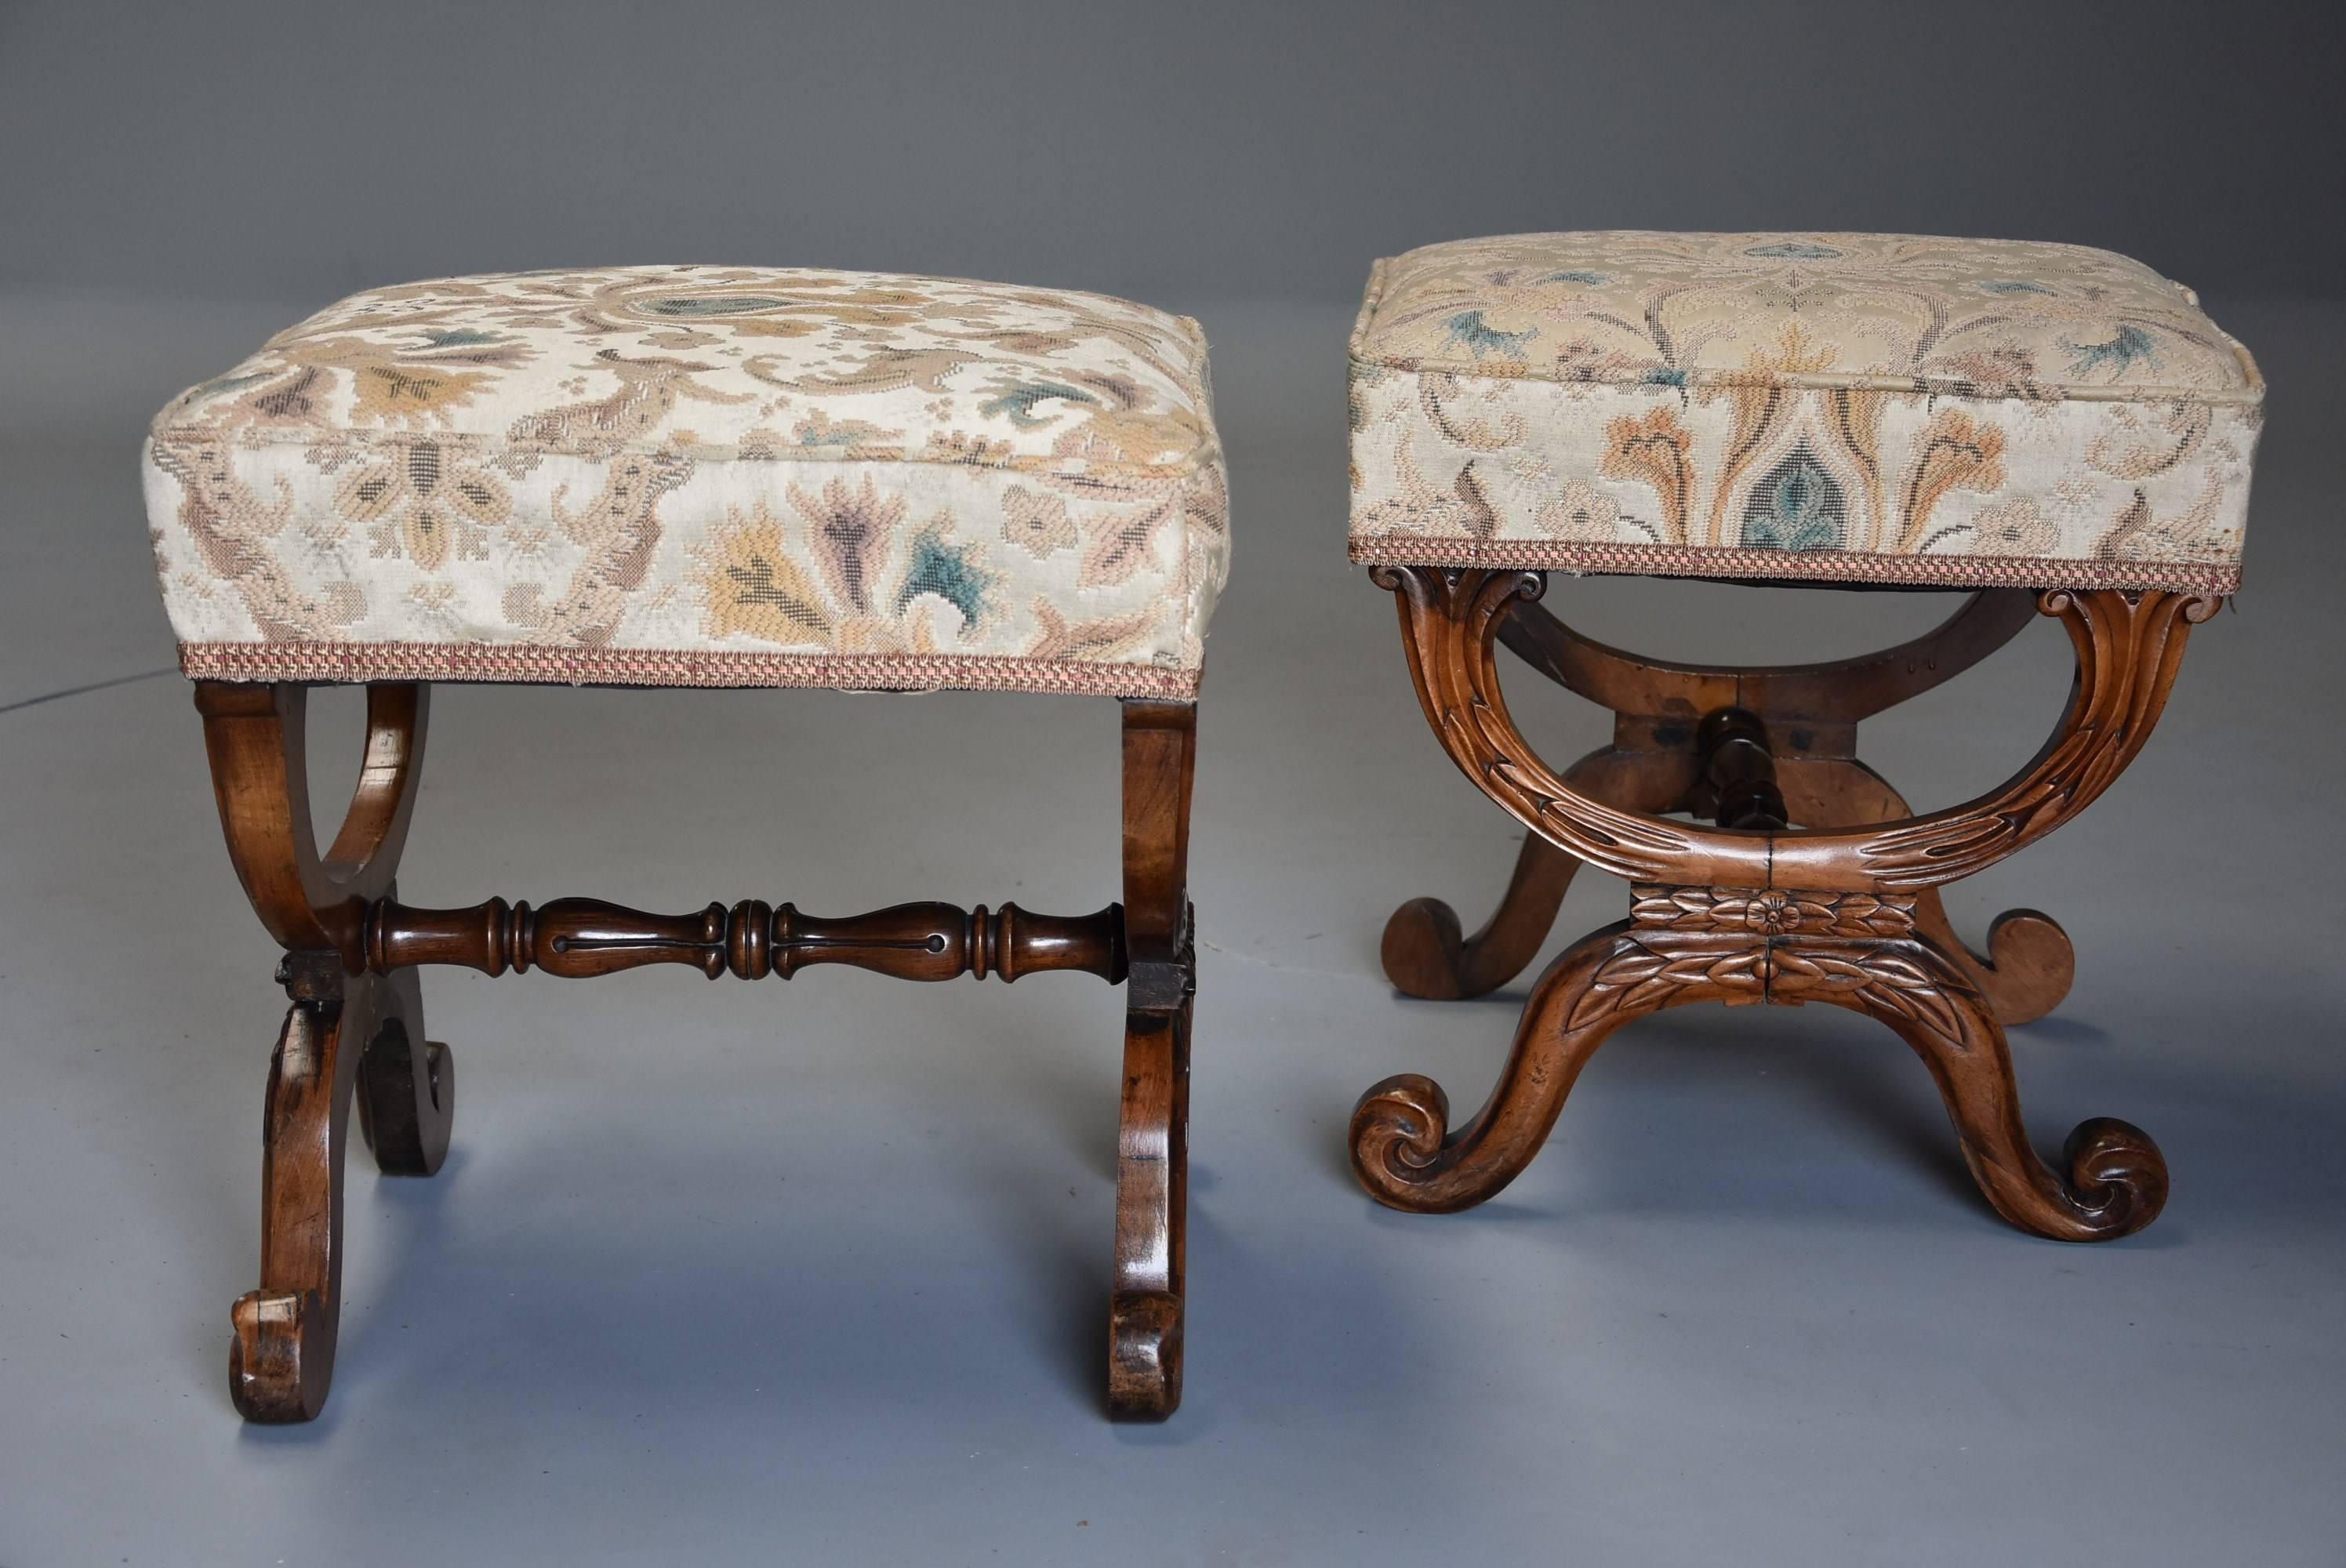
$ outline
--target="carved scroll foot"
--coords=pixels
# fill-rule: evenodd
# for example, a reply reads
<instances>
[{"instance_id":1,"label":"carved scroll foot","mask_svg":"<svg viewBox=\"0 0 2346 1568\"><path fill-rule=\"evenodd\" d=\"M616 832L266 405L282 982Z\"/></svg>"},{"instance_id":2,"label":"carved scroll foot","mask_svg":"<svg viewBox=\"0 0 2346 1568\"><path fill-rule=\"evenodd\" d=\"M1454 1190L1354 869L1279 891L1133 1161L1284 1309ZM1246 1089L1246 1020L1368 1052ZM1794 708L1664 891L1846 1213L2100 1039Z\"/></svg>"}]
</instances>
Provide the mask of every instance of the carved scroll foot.
<instances>
[{"instance_id":1,"label":"carved scroll foot","mask_svg":"<svg viewBox=\"0 0 2346 1568\"><path fill-rule=\"evenodd\" d=\"M1625 922L1596 932L1558 956L1538 981L1525 1008L1508 1062L1484 1108L1463 1127L1450 1131L1448 1099L1437 1084L1419 1074L1401 1074L1372 1086L1356 1105L1349 1135L1354 1172L1371 1196L1391 1207L1422 1213L1454 1212L1485 1201L1518 1176L1543 1145L1579 1072L1614 1029L1646 1013L1696 1000L1761 1001L1764 940L1731 935L1634 931Z\"/></svg>"},{"instance_id":2,"label":"carved scroll foot","mask_svg":"<svg viewBox=\"0 0 2346 1568\"><path fill-rule=\"evenodd\" d=\"M1987 1000L1998 1021L2008 1026L2031 1023L2048 1015L2069 991L2075 976L2075 952L2067 934L2050 916L2031 909L2006 911L1990 925L1986 954L1975 952L1957 935L1944 910L1940 890L1934 887L1919 890L1913 916L1918 932L1939 946ZM1849 758L1787 759L1780 767L1780 780L1793 820L1816 828L1848 828L1901 821L1914 814L1900 792L1865 763Z\"/></svg>"},{"instance_id":3,"label":"carved scroll foot","mask_svg":"<svg viewBox=\"0 0 2346 1568\"><path fill-rule=\"evenodd\" d=\"M1998 1021L2006 1025L2028 1024L2048 1015L2066 995L2075 981L2075 950L2065 930L2047 914L2030 909L2016 909L1999 915L1989 927L1986 955L1980 955L1954 936L1934 889L1918 906L1918 927L1930 937L1950 946L1950 954L1967 970L1988 1001Z\"/></svg>"},{"instance_id":4,"label":"carved scroll foot","mask_svg":"<svg viewBox=\"0 0 2346 1568\"><path fill-rule=\"evenodd\" d=\"M1454 908L1438 899L1419 898L1403 904L1390 917L1381 942L1381 962L1389 980L1402 994L1426 1000L1457 1000L1486 994L1517 975L1543 943L1580 862L1535 833L1525 835L1511 882L1498 909L1482 929L1468 938Z\"/></svg>"},{"instance_id":5,"label":"carved scroll foot","mask_svg":"<svg viewBox=\"0 0 2346 1568\"><path fill-rule=\"evenodd\" d=\"M342 1244L344 1152L354 1098L382 1168L390 1174L432 1174L445 1156L454 1097L454 1064L444 1047L423 1041L419 991L412 970L386 978L340 975L329 960L326 988L340 994L298 1000L288 1013L273 1057L265 1113L260 1286L238 1300L231 1312L230 1392L239 1413L258 1423L311 1420L321 1410L331 1385L338 1330Z\"/></svg>"},{"instance_id":6,"label":"carved scroll foot","mask_svg":"<svg viewBox=\"0 0 2346 1568\"><path fill-rule=\"evenodd\" d=\"M455 1093L455 1066L453 1054L443 1043L425 1039L417 975L413 968L397 971L377 983L383 999L383 1016L360 1064L357 1105L362 1135L385 1175L424 1176L438 1172L450 1143Z\"/></svg>"},{"instance_id":7,"label":"carved scroll foot","mask_svg":"<svg viewBox=\"0 0 2346 1568\"><path fill-rule=\"evenodd\" d=\"M1119 1133L1114 1288L1110 1301L1109 1413L1117 1420L1162 1420L1178 1409L1182 1389L1187 1187L1187 1155L1190 1008L1186 1002L1173 1012L1128 1013Z\"/></svg>"},{"instance_id":8,"label":"carved scroll foot","mask_svg":"<svg viewBox=\"0 0 2346 1568\"><path fill-rule=\"evenodd\" d=\"M234 1334L230 1355L231 1399L241 1418L259 1424L291 1424L312 1420L321 1411L330 1383L335 1349L338 1303L317 1295L254 1290L237 1299L231 1313Z\"/></svg>"},{"instance_id":9,"label":"carved scroll foot","mask_svg":"<svg viewBox=\"0 0 2346 1568\"><path fill-rule=\"evenodd\" d=\"M1823 1001L1872 1015L1899 1033L1921 1056L1937 1082L1973 1175L1997 1213L2023 1229L2059 1241L2095 1241L2129 1235L2153 1222L2169 1191L2167 1165L2151 1137L2128 1123L2110 1118L2089 1119L2071 1134L2065 1150L2066 1175L2046 1165L2034 1150L2022 1119L2007 1042L1987 1002L1951 955L1926 939L1848 943L1802 942L1779 949L1773 959L1771 1001Z\"/></svg>"},{"instance_id":10,"label":"carved scroll foot","mask_svg":"<svg viewBox=\"0 0 2346 1568\"><path fill-rule=\"evenodd\" d=\"M363 997L354 1008L350 1002L297 1002L288 1013L272 1063L266 1104L261 1286L238 1300L231 1312L230 1393L236 1408L250 1421L274 1423L309 1420L321 1410L331 1383L338 1327L342 1210L342 1153L352 1084L360 1052L350 1041L370 1023Z\"/></svg>"},{"instance_id":11,"label":"carved scroll foot","mask_svg":"<svg viewBox=\"0 0 2346 1568\"><path fill-rule=\"evenodd\" d=\"M1382 939L1381 958L1387 978L1402 994L1427 1000L1457 1000L1487 994L1518 975L1542 947L1581 862L1534 831L1526 834L1511 881L1497 910L1483 928L1469 938L1452 907L1438 899L1420 898L1402 905L1390 919ZM1588 755L1566 772L1566 779L1590 797L1627 809L1662 811L1672 809L1686 789L1689 760L1680 755L1619 750L1608 746Z\"/></svg>"}]
</instances>

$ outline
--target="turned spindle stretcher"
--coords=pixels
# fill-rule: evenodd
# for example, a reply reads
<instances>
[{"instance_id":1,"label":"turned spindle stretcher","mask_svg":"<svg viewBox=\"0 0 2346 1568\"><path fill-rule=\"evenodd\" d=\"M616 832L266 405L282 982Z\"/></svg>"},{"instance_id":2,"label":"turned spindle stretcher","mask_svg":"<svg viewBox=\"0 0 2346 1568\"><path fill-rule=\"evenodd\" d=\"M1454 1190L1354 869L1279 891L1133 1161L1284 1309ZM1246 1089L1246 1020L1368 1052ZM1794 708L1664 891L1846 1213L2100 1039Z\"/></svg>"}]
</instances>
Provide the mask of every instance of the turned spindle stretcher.
<instances>
[{"instance_id":1,"label":"turned spindle stretcher","mask_svg":"<svg viewBox=\"0 0 2346 1568\"><path fill-rule=\"evenodd\" d=\"M665 962L754 980L841 962L913 981L1081 971L1127 989L1111 1302L1108 1387L1111 1414L1160 1420L1179 1403L1182 1366L1188 1072L1195 965L1186 881L1188 810L1195 748L1195 705L1133 699L1123 702L1123 901L1083 917L916 902L843 919L821 919L754 900L668 918L584 898L441 910L402 903L393 882L415 803L428 713L428 687L407 682L369 685L365 760L342 830L321 854L310 824L302 685L199 682L196 687L224 831L240 878L264 925L287 952L277 976L291 999L273 1059L266 1107L261 1283L232 1309L231 1392L245 1418L266 1422L310 1420L323 1407L332 1376L340 1310L343 1147L350 1110L385 1174L433 1175L447 1151L456 1088L453 1053L425 1033L417 970L427 963L584 978Z\"/></svg>"}]
</instances>

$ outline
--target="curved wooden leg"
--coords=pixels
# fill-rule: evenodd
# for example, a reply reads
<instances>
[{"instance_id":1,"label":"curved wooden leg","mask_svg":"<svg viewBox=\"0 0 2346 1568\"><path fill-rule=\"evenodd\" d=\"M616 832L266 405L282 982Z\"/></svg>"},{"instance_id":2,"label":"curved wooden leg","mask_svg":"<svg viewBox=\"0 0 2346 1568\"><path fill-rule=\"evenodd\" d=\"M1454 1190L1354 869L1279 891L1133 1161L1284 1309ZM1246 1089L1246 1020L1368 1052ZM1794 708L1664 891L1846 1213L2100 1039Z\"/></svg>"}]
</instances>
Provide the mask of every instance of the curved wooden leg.
<instances>
[{"instance_id":1,"label":"curved wooden leg","mask_svg":"<svg viewBox=\"0 0 2346 1568\"><path fill-rule=\"evenodd\" d=\"M1537 833L1526 832L1512 880L1496 911L1478 932L1466 938L1455 911L1442 900L1420 897L1403 904L1390 918L1380 946L1382 968L1395 989L1409 996L1432 1000L1454 1000L1484 995L1520 974L1544 943L1581 861ZM1594 798L1625 809L1666 812L1678 805L1693 771L1690 756L1675 753L1621 751L1608 746L1591 753L1567 771L1566 779Z\"/></svg>"},{"instance_id":2,"label":"curved wooden leg","mask_svg":"<svg viewBox=\"0 0 2346 1568\"><path fill-rule=\"evenodd\" d=\"M1128 962L1127 1027L1120 1115L1108 1378L1108 1413L1117 1420L1164 1420L1180 1404L1183 1377L1188 1069L1195 962L1186 880L1188 820L1195 753L1195 705L1132 700L1123 704L1123 929Z\"/></svg>"},{"instance_id":3,"label":"curved wooden leg","mask_svg":"<svg viewBox=\"0 0 2346 1568\"><path fill-rule=\"evenodd\" d=\"M260 1288L238 1299L233 1308L230 1391L238 1411L250 1421L274 1423L309 1420L321 1410L331 1381L338 1330L342 1220L342 1154L352 1091L362 1052L357 1043L371 1026L372 984L362 981L343 1001L297 1001L288 1013L272 1060L265 1109L262 1250Z\"/></svg>"},{"instance_id":4,"label":"curved wooden leg","mask_svg":"<svg viewBox=\"0 0 2346 1568\"><path fill-rule=\"evenodd\" d=\"M1876 1017L1903 1037L1933 1072L1954 1125L1967 1165L1996 1212L2020 1227L2059 1241L2093 1241L2127 1236L2148 1225L2160 1212L2169 1189L2167 1165L2153 1140L2137 1127L2114 1118L2094 1118L2076 1126L2065 1145L2066 1177L2045 1164L2032 1148L2023 1122L2004 1030L1958 961L1936 942L1921 939L1842 942L1806 940L1781 943L1771 956L1770 1001L1822 1001Z\"/></svg>"},{"instance_id":5,"label":"curved wooden leg","mask_svg":"<svg viewBox=\"0 0 2346 1568\"><path fill-rule=\"evenodd\" d=\"M1382 1204L1415 1213L1454 1212L1484 1202L1517 1176L1543 1145L1580 1070L1612 1032L1630 1020L1667 1007L1706 999L1756 1003L1764 999L1765 939L1724 933L1655 932L1622 922L1594 932L1561 954L1542 975L1525 1008L1510 1057L1486 1104L1469 1123L1451 1133L1447 1096L1434 1081L1418 1074L1399 1074L1372 1086L1355 1105L1350 1136L1353 1167L1363 1186Z\"/></svg>"},{"instance_id":6,"label":"curved wooden leg","mask_svg":"<svg viewBox=\"0 0 2346 1568\"><path fill-rule=\"evenodd\" d=\"M382 1023L360 1061L357 1104L362 1135L384 1175L431 1176L440 1168L449 1145L455 1094L455 1071L453 1054L444 1044L425 1037L417 972L412 967L396 970L376 982L382 1000Z\"/></svg>"},{"instance_id":7,"label":"curved wooden leg","mask_svg":"<svg viewBox=\"0 0 2346 1568\"><path fill-rule=\"evenodd\" d=\"M1127 1420L1163 1420L1178 1406L1182 1383L1189 1032L1191 1009L1186 1003L1174 1013L1128 1012L1119 1134L1115 1273L1110 1318L1109 1405L1113 1417Z\"/></svg>"},{"instance_id":8,"label":"curved wooden leg","mask_svg":"<svg viewBox=\"0 0 2346 1568\"><path fill-rule=\"evenodd\" d=\"M424 1036L418 982L412 968L379 976L362 973L361 929L370 902L390 894L415 800L428 714L428 688L403 682L368 687L368 731L359 779L339 834L322 856L314 839L308 785L303 686L198 682L196 690L225 839L240 879L265 926L288 952L279 977L294 997L272 1060L265 1120L261 1282L232 1308L231 1400L246 1419L265 1422L305 1421L320 1413L331 1382L339 1318L344 1138L355 1090L362 1130L385 1172L429 1175L444 1158L454 1100L453 1060Z\"/></svg>"},{"instance_id":9,"label":"curved wooden leg","mask_svg":"<svg viewBox=\"0 0 2346 1568\"><path fill-rule=\"evenodd\" d=\"M2007 1026L2032 1023L2048 1014L2066 994L2075 978L2075 951L2064 930L2050 916L2032 909L2009 910L1992 921L1984 956L1972 950L1954 932L1936 887L1919 890L1914 915L1918 932L1943 950L1989 1003L1996 1019ZM1780 758L1776 775L1792 820L1807 827L1841 828L1901 820L1913 816L1912 809L1894 788L1863 762L1850 759Z\"/></svg>"}]
</instances>

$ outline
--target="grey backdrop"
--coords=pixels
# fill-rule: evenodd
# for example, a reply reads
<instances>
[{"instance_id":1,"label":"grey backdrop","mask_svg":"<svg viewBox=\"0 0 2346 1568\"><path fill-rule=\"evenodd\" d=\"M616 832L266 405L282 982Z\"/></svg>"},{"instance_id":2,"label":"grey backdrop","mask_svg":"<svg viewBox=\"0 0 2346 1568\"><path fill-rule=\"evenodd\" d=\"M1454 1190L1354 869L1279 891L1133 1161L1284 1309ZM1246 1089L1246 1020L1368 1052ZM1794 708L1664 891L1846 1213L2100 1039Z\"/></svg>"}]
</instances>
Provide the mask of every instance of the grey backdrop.
<instances>
[{"instance_id":1,"label":"grey backdrop","mask_svg":"<svg viewBox=\"0 0 2346 1568\"><path fill-rule=\"evenodd\" d=\"M1372 256L1444 238L1545 228L1855 228L2066 239L2124 249L2212 294L2331 290L2346 261L2345 135L2335 104L2346 53L2346 6L2187 3L1894 5L1865 0L1750 5L1061 4L451 3L119 5L9 0L0 16L0 282L92 282L303 296L455 270L683 259L932 270L1127 292L1163 301L1349 294Z\"/></svg>"},{"instance_id":2,"label":"grey backdrop","mask_svg":"<svg viewBox=\"0 0 2346 1568\"><path fill-rule=\"evenodd\" d=\"M2346 1539L2346 1141L2336 732L2346 417L2341 253L2339 5L1352 6L125 5L0 2L0 1568L222 1564L1372 1564L1428 1562L1771 1568L2106 1561L2140 1568L2337 1568ZM241 1428L225 1397L228 1304L255 1281L260 1136L278 955L235 889L145 539L135 453L153 409L303 311L358 285L472 269L692 258L910 268L1107 289L1195 311L1211 332L1239 548L1209 643L1191 866L1200 921L1187 1400L1166 1427L1112 1428L1098 1411L1121 1010L1081 976L917 988L839 969L747 987L671 970L586 984L434 971L424 988L462 1084L449 1166L427 1183L349 1169L346 1299L333 1400L311 1426ZM1398 999L1376 966L1386 913L1421 893L1487 912L1520 835L1451 768L1416 715L1387 599L1344 564L1343 335L1370 257L1474 231L1618 224L1944 229L2111 244L2198 285L2271 379L2243 595L2196 635L2158 735L2104 799L2046 843L1948 894L1960 930L2037 904L2076 940L2076 989L2012 1046L2039 1146L2091 1114L2136 1120L2168 1155L2173 1198L2144 1234L2086 1249L2020 1236L1979 1200L1925 1071L1886 1031L1833 1009L1680 1009L1627 1029L1591 1064L1542 1157L1498 1200L1456 1217L1392 1215L1351 1181L1341 1135L1353 1095L1391 1072L1431 1072L1464 1109L1493 1081L1529 980L1463 1005ZM421 905L591 893L664 911L750 895L835 912L919 897L1094 909L1117 870L1112 705L984 693L926 698L445 687L401 890ZM1547 602L1594 635L1656 655L1739 663L1848 656L1920 631L1943 601L1615 578L1556 582ZM1927 809L1993 785L2053 723L2069 656L2049 624L1865 733L1864 752ZM356 695L321 693L311 734L321 815L357 771ZM1520 678L1508 694L1551 758L1599 743L1600 714ZM1625 912L1618 882L1580 878L1547 949Z\"/></svg>"}]
</instances>

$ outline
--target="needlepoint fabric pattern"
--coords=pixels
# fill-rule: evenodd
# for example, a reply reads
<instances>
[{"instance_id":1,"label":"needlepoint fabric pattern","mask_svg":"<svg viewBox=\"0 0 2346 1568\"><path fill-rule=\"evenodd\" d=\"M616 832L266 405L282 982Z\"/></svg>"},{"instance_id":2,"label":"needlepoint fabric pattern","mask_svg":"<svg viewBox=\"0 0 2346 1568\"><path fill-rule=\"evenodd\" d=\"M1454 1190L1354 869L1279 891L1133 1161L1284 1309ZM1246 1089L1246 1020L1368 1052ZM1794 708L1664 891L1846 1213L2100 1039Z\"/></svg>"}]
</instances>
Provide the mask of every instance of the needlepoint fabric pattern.
<instances>
[{"instance_id":1,"label":"needlepoint fabric pattern","mask_svg":"<svg viewBox=\"0 0 2346 1568\"><path fill-rule=\"evenodd\" d=\"M1865 234L1586 232L1525 235L1433 245L1377 264L1350 346L1351 555L1362 562L1961 586L2095 586L2229 593L2237 586L2264 384L2249 354L2203 313L2190 290L2112 252L2063 244Z\"/></svg>"},{"instance_id":2,"label":"needlepoint fabric pattern","mask_svg":"<svg viewBox=\"0 0 2346 1568\"><path fill-rule=\"evenodd\" d=\"M469 679L665 685L1013 689L1188 699L1196 694L1209 614L1228 573L1229 530L1224 463L1212 418L1205 341L1195 321L1100 295L894 274L678 265L482 275L371 290L333 304L168 404L153 423L142 470L164 602L190 677L238 680Z\"/></svg>"}]
</instances>

